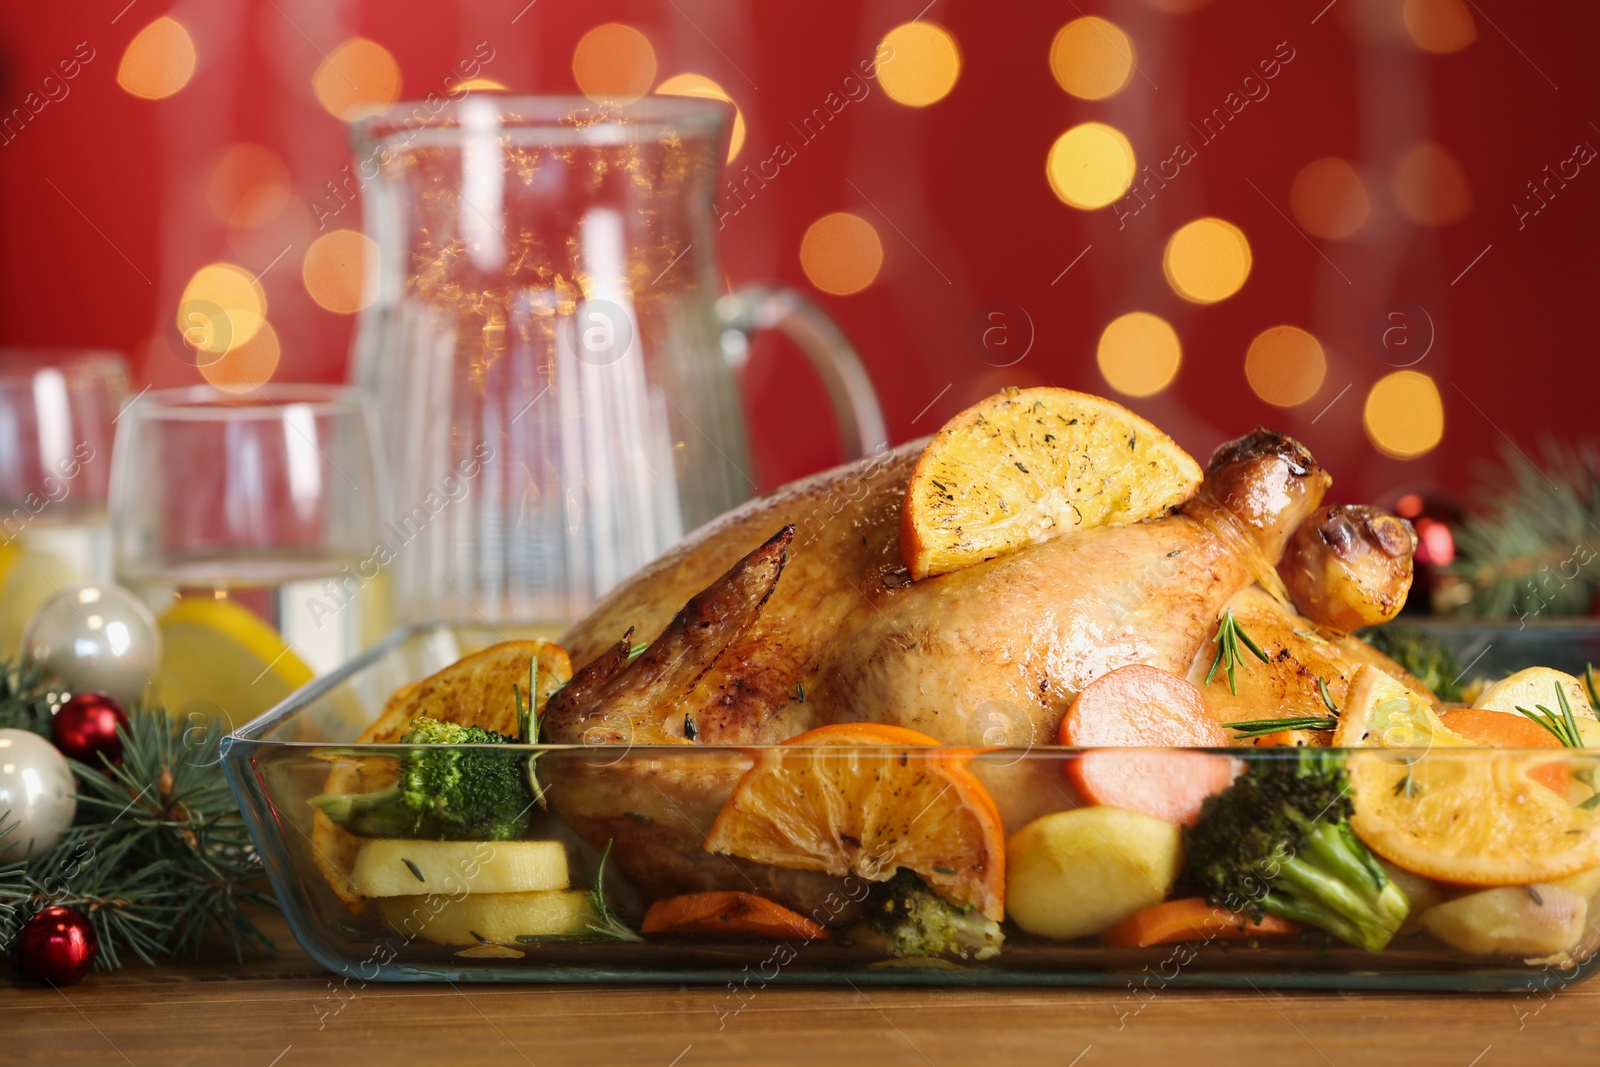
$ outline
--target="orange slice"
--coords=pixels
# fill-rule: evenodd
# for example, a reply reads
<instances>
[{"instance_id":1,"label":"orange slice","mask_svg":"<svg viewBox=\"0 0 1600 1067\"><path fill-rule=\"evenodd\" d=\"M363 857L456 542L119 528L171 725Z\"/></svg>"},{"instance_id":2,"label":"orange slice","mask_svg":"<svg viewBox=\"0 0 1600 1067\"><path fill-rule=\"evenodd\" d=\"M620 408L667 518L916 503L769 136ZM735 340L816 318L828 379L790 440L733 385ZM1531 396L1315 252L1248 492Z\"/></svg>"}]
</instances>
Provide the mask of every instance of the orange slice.
<instances>
[{"instance_id":1,"label":"orange slice","mask_svg":"<svg viewBox=\"0 0 1600 1067\"><path fill-rule=\"evenodd\" d=\"M1531 751L1483 749L1445 727L1426 701L1383 672L1363 665L1354 676L1334 745L1406 748L1406 753L1355 752L1349 762L1354 831L1374 852L1413 873L1456 884L1490 886L1547 883L1600 866L1600 813L1583 809L1539 780L1559 757Z\"/></svg>"},{"instance_id":2,"label":"orange slice","mask_svg":"<svg viewBox=\"0 0 1600 1067\"><path fill-rule=\"evenodd\" d=\"M796 736L783 745L752 751L755 761L720 812L704 844L707 851L730 854L781 867L822 871L839 876L852 874L869 881L887 881L899 867L914 871L936 892L955 904L975 907L997 922L1003 918L1005 839L999 814L988 792L968 768L971 750L940 749L936 739L909 729L871 723L848 723L821 727Z\"/></svg>"},{"instance_id":3,"label":"orange slice","mask_svg":"<svg viewBox=\"0 0 1600 1067\"><path fill-rule=\"evenodd\" d=\"M1190 498L1202 479L1201 467L1157 427L1110 400L1061 388L1007 389L956 415L931 438L912 472L902 512L901 545L904 561L914 579L946 573L1044 541L1097 526L1133 522L1157 516Z\"/></svg>"}]
</instances>

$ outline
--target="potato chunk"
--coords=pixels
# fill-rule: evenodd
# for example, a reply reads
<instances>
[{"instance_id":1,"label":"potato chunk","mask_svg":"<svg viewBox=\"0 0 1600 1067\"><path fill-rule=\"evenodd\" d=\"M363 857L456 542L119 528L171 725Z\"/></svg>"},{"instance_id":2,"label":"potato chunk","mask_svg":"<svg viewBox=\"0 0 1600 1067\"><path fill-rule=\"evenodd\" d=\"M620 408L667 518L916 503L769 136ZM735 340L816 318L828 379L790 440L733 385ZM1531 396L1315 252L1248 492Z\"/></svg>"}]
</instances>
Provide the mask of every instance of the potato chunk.
<instances>
[{"instance_id":1,"label":"potato chunk","mask_svg":"<svg viewBox=\"0 0 1600 1067\"><path fill-rule=\"evenodd\" d=\"M1023 930L1046 937L1068 939L1097 934L1139 910L1168 897L1180 872L1183 852L1180 828L1152 816L1100 805L1050 814L1027 824L1007 841L1006 912Z\"/></svg>"},{"instance_id":2,"label":"potato chunk","mask_svg":"<svg viewBox=\"0 0 1600 1067\"><path fill-rule=\"evenodd\" d=\"M1537 956L1562 952L1576 944L1583 936L1588 907L1587 898L1569 889L1552 883L1529 887L1519 886L1498 887L1459 897L1428 909L1420 919L1421 928L1451 947L1467 953L1487 955Z\"/></svg>"},{"instance_id":3,"label":"potato chunk","mask_svg":"<svg viewBox=\"0 0 1600 1067\"><path fill-rule=\"evenodd\" d=\"M487 942L505 944L515 942L518 937L574 936L586 933L586 924L594 920L586 893L576 891L554 890L522 893L472 894L457 900L419 895L382 898L379 905L382 916L399 932L436 944L471 945Z\"/></svg>"},{"instance_id":4,"label":"potato chunk","mask_svg":"<svg viewBox=\"0 0 1600 1067\"><path fill-rule=\"evenodd\" d=\"M484 842L375 839L365 842L357 856L351 878L357 893L369 898L432 894L458 895L463 892L495 894L564 889L568 886L568 868L565 848L559 841L508 841Z\"/></svg>"}]
</instances>

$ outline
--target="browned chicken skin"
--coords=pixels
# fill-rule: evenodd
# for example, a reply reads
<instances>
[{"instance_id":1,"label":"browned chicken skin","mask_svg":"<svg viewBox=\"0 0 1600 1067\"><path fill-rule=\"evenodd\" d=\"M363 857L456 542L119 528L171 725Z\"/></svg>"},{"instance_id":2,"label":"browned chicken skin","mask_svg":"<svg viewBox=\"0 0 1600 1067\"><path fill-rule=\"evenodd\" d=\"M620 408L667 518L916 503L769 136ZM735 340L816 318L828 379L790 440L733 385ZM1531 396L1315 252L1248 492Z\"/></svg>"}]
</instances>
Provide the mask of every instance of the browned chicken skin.
<instances>
[{"instance_id":1,"label":"browned chicken skin","mask_svg":"<svg viewBox=\"0 0 1600 1067\"><path fill-rule=\"evenodd\" d=\"M1217 449L1198 494L1174 514L1142 523L1094 529L1035 545L952 573L912 583L901 561L898 536L901 499L921 442L870 462L836 470L747 505L703 529L620 587L563 638L579 671L546 709L545 735L556 742L760 744L780 742L825 722L878 721L920 730L949 745L1054 744L1062 717L1078 690L1106 672L1136 662L1187 675L1209 642L1225 604L1258 581L1282 597L1275 567L1290 536L1318 506L1330 480L1301 445L1282 435L1261 430ZM738 758L712 769L659 755L630 754L603 771L552 767L551 807L591 842L615 838L614 856L624 874L648 895L752 886L804 909L832 883L815 873L766 869L699 852L701 841L746 763ZM1010 831L1041 812L1071 806L1054 761L1005 761L982 772ZM1324 707L1314 685L1271 688L1275 714L1315 714ZM1310 662L1313 645L1289 626L1282 644ZM656 642L630 665L626 643L628 631ZM1287 619L1294 613L1271 595L1261 596ZM1344 672L1328 679L1342 700ZM1252 678L1244 667L1241 697Z\"/></svg>"},{"instance_id":2,"label":"browned chicken skin","mask_svg":"<svg viewBox=\"0 0 1600 1067\"><path fill-rule=\"evenodd\" d=\"M1325 626L1345 632L1390 621L1404 605L1412 580L1412 557L1418 541L1410 523L1383 510L1367 506L1334 505L1317 510L1293 535L1277 568L1295 602L1306 616Z\"/></svg>"}]
</instances>

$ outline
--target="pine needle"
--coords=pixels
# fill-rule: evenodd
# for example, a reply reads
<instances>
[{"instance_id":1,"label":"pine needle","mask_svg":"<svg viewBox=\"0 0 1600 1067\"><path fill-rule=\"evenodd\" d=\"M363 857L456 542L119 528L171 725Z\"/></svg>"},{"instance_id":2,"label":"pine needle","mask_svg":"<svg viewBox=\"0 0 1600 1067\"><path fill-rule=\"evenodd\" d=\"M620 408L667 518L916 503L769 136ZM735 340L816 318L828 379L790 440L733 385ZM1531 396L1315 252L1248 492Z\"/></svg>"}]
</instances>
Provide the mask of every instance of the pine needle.
<instances>
[{"instance_id":1,"label":"pine needle","mask_svg":"<svg viewBox=\"0 0 1600 1067\"><path fill-rule=\"evenodd\" d=\"M245 913L245 905L277 906L264 880L260 861L220 766L219 745L224 732L220 723L197 728L173 719L163 708L136 708L130 711L122 764L113 768L69 761L78 784L76 821L52 849L23 863L0 864L0 953L6 950L23 924L41 909L59 903L84 913L100 939L96 967L118 968L129 954L153 965L160 957L197 954L204 944L219 941L229 945L237 959L248 949L270 951L272 945ZM0 667L6 686L0 694L0 725L29 728L29 719L48 730L48 699L34 679L19 679L16 669Z\"/></svg>"},{"instance_id":2,"label":"pine needle","mask_svg":"<svg viewBox=\"0 0 1600 1067\"><path fill-rule=\"evenodd\" d=\"M1461 559L1449 569L1467 583L1472 597L1465 611L1487 617L1584 615L1600 584L1600 565L1594 562L1600 538L1600 457L1591 445L1576 448L1547 443L1537 464L1510 446L1504 449L1499 464L1482 468L1474 495L1476 507L1459 525L1454 536Z\"/></svg>"}]
</instances>

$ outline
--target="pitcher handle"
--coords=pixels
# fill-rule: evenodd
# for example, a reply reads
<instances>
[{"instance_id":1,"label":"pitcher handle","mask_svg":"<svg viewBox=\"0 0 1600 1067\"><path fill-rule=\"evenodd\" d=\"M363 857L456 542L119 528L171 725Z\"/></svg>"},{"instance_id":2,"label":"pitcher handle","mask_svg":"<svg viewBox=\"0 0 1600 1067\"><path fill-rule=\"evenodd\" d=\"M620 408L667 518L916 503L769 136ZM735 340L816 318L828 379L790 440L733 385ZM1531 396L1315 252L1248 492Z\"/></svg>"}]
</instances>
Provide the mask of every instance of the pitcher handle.
<instances>
[{"instance_id":1,"label":"pitcher handle","mask_svg":"<svg viewBox=\"0 0 1600 1067\"><path fill-rule=\"evenodd\" d=\"M871 381L853 346L832 319L804 295L792 289L752 284L716 301L716 312L723 330L722 349L731 362L739 362L747 350L749 336L759 329L774 329L786 336L802 350L823 382L832 404L846 461L859 459L887 444L886 425Z\"/></svg>"}]
</instances>

